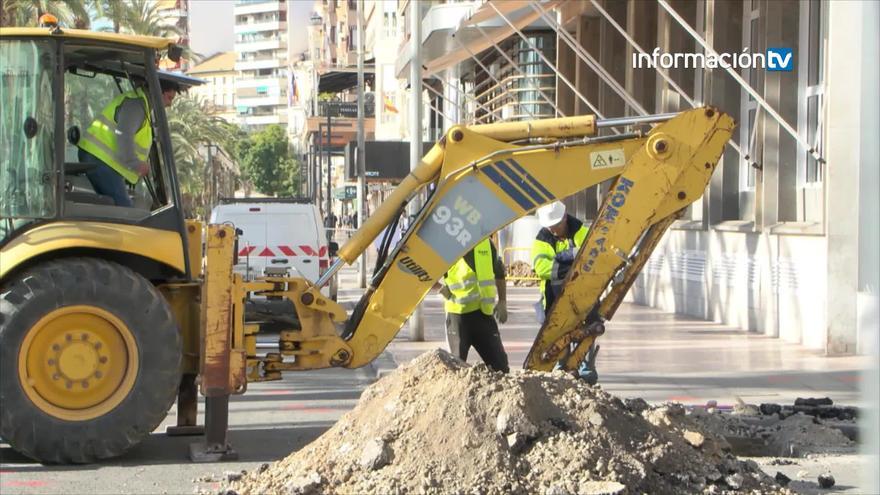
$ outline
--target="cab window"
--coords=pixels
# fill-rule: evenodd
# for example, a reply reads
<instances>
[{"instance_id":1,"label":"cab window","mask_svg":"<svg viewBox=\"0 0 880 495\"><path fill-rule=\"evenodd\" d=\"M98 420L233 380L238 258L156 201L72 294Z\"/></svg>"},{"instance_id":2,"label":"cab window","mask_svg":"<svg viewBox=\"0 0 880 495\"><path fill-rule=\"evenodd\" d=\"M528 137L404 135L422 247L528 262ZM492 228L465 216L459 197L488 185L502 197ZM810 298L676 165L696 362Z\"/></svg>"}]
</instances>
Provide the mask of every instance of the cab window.
<instances>
[{"instance_id":1,"label":"cab window","mask_svg":"<svg viewBox=\"0 0 880 495\"><path fill-rule=\"evenodd\" d=\"M55 44L48 40L28 40L4 39L0 44L0 114L0 242L20 226L38 219L54 217L56 210L54 170L55 148L55 113L54 82L56 65Z\"/></svg>"},{"instance_id":2,"label":"cab window","mask_svg":"<svg viewBox=\"0 0 880 495\"><path fill-rule=\"evenodd\" d=\"M95 205L111 208L100 210L109 216L146 217L151 212L168 205L170 201L166 169L156 144L157 129L154 122L156 115L148 110L153 138L146 162L149 168L145 175L139 178L135 184L125 181L132 208L116 206L112 198L99 193L90 174L96 165L82 162L79 143L94 122L106 117L105 111L121 94L134 92L140 87L149 101L150 91L145 81L143 70L145 56L143 52L103 48L99 46L82 46L70 45L65 47L65 78L64 91L65 125L67 131L65 153L65 183L66 215L93 214ZM157 103L150 101L150 108L155 107Z\"/></svg>"}]
</instances>

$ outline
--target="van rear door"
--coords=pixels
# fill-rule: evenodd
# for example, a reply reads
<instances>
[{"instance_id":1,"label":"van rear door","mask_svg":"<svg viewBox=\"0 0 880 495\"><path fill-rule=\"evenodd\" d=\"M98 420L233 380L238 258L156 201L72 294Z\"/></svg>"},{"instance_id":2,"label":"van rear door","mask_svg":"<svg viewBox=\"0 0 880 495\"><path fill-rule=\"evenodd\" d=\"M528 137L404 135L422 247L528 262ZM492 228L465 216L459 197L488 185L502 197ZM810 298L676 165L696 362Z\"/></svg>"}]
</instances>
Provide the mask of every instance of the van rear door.
<instances>
[{"instance_id":1,"label":"van rear door","mask_svg":"<svg viewBox=\"0 0 880 495\"><path fill-rule=\"evenodd\" d=\"M267 265L266 249L267 227L265 216L258 214L243 213L230 218L234 225L243 232L239 239L238 253L239 257L236 271L243 274L247 272L246 280L250 280L262 276Z\"/></svg>"},{"instance_id":2,"label":"van rear door","mask_svg":"<svg viewBox=\"0 0 880 495\"><path fill-rule=\"evenodd\" d=\"M289 211L273 212L266 215L267 226L267 246L274 254L267 259L267 267L288 267L290 275L300 274L311 281L317 280L319 273L319 259L316 241L318 233L314 222L305 211Z\"/></svg>"}]
</instances>

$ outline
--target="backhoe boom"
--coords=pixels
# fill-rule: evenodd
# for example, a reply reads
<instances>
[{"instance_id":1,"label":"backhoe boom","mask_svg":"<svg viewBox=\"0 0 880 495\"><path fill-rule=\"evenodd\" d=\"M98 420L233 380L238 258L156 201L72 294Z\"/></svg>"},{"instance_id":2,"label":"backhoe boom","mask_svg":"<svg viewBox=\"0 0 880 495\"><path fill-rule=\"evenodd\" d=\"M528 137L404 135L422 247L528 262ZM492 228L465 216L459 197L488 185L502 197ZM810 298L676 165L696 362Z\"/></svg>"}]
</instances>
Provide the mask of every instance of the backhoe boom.
<instances>
[{"instance_id":1,"label":"backhoe boom","mask_svg":"<svg viewBox=\"0 0 880 495\"><path fill-rule=\"evenodd\" d=\"M422 298L453 263L480 241L504 226L541 206L612 178L616 180L601 209L560 300L550 312L525 365L529 368L548 370L559 356L554 355L539 359L553 343L580 326L621 267L629 261L639 239L655 224L665 224L646 237L641 254L646 257L673 215L701 196L733 128L732 118L711 108L686 111L654 128L647 136L594 141L578 140L539 146L518 146L483 135L494 133L492 127L453 127L422 163L432 171L439 167L434 178L437 187L379 274L375 277L348 324L347 343L353 353L345 367L361 367L375 358L397 333ZM519 132L504 129L503 138L516 139L555 128L521 122ZM567 125L565 137L594 133L594 122L585 121L578 125ZM641 265L631 265L631 270L622 272L622 283L631 283ZM612 291L605 316L610 318L614 299L623 297L625 290ZM418 177L424 182L428 174Z\"/></svg>"},{"instance_id":2,"label":"backhoe boom","mask_svg":"<svg viewBox=\"0 0 880 495\"><path fill-rule=\"evenodd\" d=\"M282 333L280 355L249 359L249 380L277 377L279 371L337 367L356 368L370 363L388 345L426 294L451 265L484 238L539 207L605 181L613 181L561 293L538 334L524 366L531 369L549 370L562 358L566 368L574 368L603 327L601 323L611 317L658 241L679 213L702 194L734 127L732 118L708 106L683 112L657 125L647 133L589 138L602 123L587 117L452 128L342 249L330 274L344 262L353 262L370 243L399 216L404 206L431 183L433 192L378 272L347 322L343 308L320 293L320 285L330 276L326 273L315 285L301 279L271 279L242 286L246 291L294 300L303 329ZM514 144L508 141L542 137L544 144ZM344 322L346 328L340 336L335 325ZM657 116L648 116L646 121L657 122ZM569 344L576 344L575 352L569 353ZM295 358L284 362L281 355Z\"/></svg>"}]
</instances>

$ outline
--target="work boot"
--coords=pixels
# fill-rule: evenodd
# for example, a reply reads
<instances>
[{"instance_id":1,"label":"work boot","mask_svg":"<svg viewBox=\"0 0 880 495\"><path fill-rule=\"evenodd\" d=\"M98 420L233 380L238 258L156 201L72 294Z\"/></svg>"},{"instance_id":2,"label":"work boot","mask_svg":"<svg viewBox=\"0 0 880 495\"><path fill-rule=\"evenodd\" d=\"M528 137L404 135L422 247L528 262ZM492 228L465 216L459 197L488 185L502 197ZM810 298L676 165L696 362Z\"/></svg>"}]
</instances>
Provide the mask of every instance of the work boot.
<instances>
[{"instance_id":1,"label":"work boot","mask_svg":"<svg viewBox=\"0 0 880 495\"><path fill-rule=\"evenodd\" d=\"M597 355L600 348L598 344L594 343L591 347L584 359L579 365L577 374L580 379L582 379L592 386L598 382L598 375L595 364Z\"/></svg>"}]
</instances>

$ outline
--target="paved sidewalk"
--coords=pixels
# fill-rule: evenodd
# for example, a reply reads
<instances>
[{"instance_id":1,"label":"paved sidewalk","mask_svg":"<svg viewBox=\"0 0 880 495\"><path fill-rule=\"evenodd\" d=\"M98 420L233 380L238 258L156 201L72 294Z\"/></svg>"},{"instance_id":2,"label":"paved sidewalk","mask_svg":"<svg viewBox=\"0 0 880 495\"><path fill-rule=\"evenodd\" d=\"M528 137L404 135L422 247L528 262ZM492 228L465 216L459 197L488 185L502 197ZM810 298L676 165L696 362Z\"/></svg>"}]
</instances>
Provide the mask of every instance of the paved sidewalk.
<instances>
[{"instance_id":1,"label":"paved sidewalk","mask_svg":"<svg viewBox=\"0 0 880 495\"><path fill-rule=\"evenodd\" d=\"M703 404L709 400L717 400L719 404L733 404L738 396L747 402L791 402L798 397L830 397L839 404L861 405L859 388L860 372L871 364L867 356L828 357L800 346L719 324L673 314L634 304L623 304L599 341L601 348L597 363L601 385L610 392L625 397L638 396L653 402L673 400L689 404ZM508 286L509 322L500 328L512 369L520 368L538 330L532 306L538 298L538 289ZM387 348L387 355L376 364L381 373L398 364L406 363L423 352L437 348L446 348L442 297L430 293L423 303L425 342L410 342L406 325ZM340 274L340 301L350 305L360 297L361 290L356 288L356 269L347 266ZM473 364L481 361L474 351L467 360Z\"/></svg>"}]
</instances>

